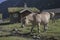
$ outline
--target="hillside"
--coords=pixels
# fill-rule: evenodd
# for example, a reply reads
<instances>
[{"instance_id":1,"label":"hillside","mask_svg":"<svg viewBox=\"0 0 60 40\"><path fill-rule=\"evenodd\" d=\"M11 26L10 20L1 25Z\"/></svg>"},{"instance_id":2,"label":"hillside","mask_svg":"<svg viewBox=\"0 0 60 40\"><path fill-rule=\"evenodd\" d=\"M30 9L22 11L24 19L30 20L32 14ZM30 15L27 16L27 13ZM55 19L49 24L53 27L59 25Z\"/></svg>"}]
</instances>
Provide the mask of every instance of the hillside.
<instances>
[{"instance_id":1,"label":"hillside","mask_svg":"<svg viewBox=\"0 0 60 40\"><path fill-rule=\"evenodd\" d=\"M60 0L8 0L3 2L0 4L0 9L3 14L3 18L5 18L9 17L8 11L7 8L10 7L23 7L25 2L26 4L27 2L28 7L35 7L41 10L48 9L56 8L60 8L60 4L59 6ZM37 6L37 4L38 4L38 5Z\"/></svg>"}]
</instances>

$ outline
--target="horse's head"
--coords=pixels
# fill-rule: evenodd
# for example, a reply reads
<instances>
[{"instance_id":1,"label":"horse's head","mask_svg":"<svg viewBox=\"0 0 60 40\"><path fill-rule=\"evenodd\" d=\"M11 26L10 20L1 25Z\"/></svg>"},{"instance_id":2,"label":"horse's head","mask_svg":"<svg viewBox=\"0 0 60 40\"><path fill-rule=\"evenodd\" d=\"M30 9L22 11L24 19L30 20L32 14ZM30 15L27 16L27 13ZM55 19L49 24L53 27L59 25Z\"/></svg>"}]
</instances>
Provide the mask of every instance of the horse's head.
<instances>
[{"instance_id":1,"label":"horse's head","mask_svg":"<svg viewBox=\"0 0 60 40\"><path fill-rule=\"evenodd\" d=\"M51 18L50 16L51 20L55 22L55 13L54 12L50 12L50 13Z\"/></svg>"},{"instance_id":2,"label":"horse's head","mask_svg":"<svg viewBox=\"0 0 60 40\"><path fill-rule=\"evenodd\" d=\"M50 12L52 18L53 16L54 18L55 14L54 12Z\"/></svg>"}]
</instances>

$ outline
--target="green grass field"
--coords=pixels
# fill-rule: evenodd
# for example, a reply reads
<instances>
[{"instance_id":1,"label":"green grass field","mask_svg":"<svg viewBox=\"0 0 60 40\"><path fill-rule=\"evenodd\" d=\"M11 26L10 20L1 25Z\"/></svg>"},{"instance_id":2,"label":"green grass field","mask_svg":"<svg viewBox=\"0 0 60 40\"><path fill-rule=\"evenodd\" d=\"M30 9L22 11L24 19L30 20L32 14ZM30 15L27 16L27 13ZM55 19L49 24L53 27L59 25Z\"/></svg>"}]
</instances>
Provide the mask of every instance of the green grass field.
<instances>
[{"instance_id":1,"label":"green grass field","mask_svg":"<svg viewBox=\"0 0 60 40\"><path fill-rule=\"evenodd\" d=\"M40 30L42 35L45 36L49 36L47 37L54 36L60 40L60 19L58 19L58 21L57 19L55 23L53 23L50 21L49 25L48 23L48 28L47 32L42 32L43 29L42 24ZM0 26L0 29L5 30L13 30L11 29L16 28L22 31L21 32L21 33L25 33L30 32L31 26L29 26L22 28L21 27L20 23L17 23L15 24L3 25ZM27 40L31 38L26 38L22 37L18 36L20 37L15 36L11 36L9 37L0 37L0 40ZM1 30L0 35L5 35L10 33L8 32L2 32ZM37 33L37 28L35 26L34 31L35 32Z\"/></svg>"},{"instance_id":2,"label":"green grass field","mask_svg":"<svg viewBox=\"0 0 60 40\"><path fill-rule=\"evenodd\" d=\"M2 14L0 12L0 19L2 19Z\"/></svg>"}]
</instances>

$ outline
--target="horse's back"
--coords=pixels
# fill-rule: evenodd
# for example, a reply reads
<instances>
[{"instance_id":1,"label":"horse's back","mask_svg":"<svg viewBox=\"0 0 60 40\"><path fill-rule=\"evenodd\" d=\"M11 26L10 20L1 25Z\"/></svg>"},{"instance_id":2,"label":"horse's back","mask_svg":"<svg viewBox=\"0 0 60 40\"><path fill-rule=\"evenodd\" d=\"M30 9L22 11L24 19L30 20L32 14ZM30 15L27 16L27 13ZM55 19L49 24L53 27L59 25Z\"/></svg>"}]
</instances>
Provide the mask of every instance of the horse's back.
<instances>
[{"instance_id":1,"label":"horse's back","mask_svg":"<svg viewBox=\"0 0 60 40\"><path fill-rule=\"evenodd\" d=\"M50 14L47 12L42 12L40 15L41 22L48 23L50 18Z\"/></svg>"},{"instance_id":2,"label":"horse's back","mask_svg":"<svg viewBox=\"0 0 60 40\"><path fill-rule=\"evenodd\" d=\"M40 14L36 13L32 13L27 16L26 17L27 21L26 19L27 23L29 21L35 22L33 21L40 22L48 23L50 18L50 14L47 12L41 12Z\"/></svg>"}]
</instances>

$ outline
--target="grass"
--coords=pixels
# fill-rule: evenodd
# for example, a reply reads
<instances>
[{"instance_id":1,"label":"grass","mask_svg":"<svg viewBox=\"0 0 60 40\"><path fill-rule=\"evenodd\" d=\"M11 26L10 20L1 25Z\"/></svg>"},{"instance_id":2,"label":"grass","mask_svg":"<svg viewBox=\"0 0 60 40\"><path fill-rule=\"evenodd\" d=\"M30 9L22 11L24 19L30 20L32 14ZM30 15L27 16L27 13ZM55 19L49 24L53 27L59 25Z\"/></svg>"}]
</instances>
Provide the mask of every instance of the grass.
<instances>
[{"instance_id":1,"label":"grass","mask_svg":"<svg viewBox=\"0 0 60 40\"><path fill-rule=\"evenodd\" d=\"M44 36L49 36L47 37L52 36L57 36L55 37L60 38L60 19L56 20L56 22L52 24L51 20L49 24L48 23L48 28L47 32L42 32L40 33ZM22 31L20 32L22 33L26 33L30 31L31 27L30 26L22 28L21 27L20 23L17 23L15 24L3 25L0 26L2 28L0 29L7 30L13 30L11 29L16 28ZM26 38L14 36L9 36L11 37L0 37L0 40L28 40L30 38ZM0 32L0 36L1 35L9 34L9 32ZM37 28L35 26L34 31L37 32ZM39 30L43 30L43 28L41 24L41 29ZM60 39L59 38L59 40L60 40Z\"/></svg>"},{"instance_id":2,"label":"grass","mask_svg":"<svg viewBox=\"0 0 60 40\"><path fill-rule=\"evenodd\" d=\"M0 12L0 19L2 19L2 14Z\"/></svg>"},{"instance_id":3,"label":"grass","mask_svg":"<svg viewBox=\"0 0 60 40\"><path fill-rule=\"evenodd\" d=\"M29 40L31 38L26 38L14 36L9 36L11 37L1 37L0 40Z\"/></svg>"}]
</instances>

